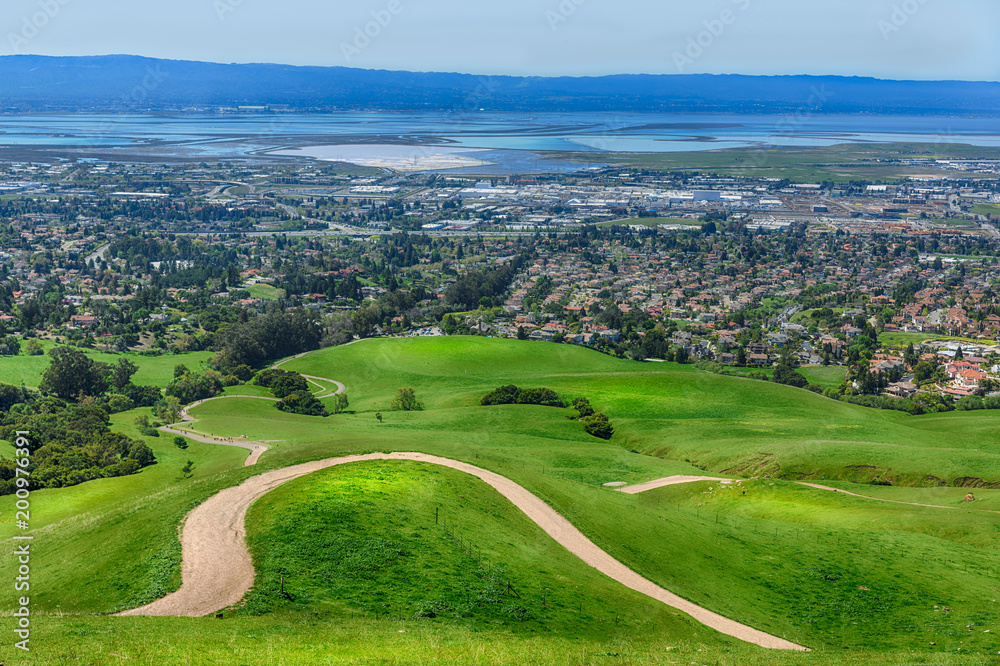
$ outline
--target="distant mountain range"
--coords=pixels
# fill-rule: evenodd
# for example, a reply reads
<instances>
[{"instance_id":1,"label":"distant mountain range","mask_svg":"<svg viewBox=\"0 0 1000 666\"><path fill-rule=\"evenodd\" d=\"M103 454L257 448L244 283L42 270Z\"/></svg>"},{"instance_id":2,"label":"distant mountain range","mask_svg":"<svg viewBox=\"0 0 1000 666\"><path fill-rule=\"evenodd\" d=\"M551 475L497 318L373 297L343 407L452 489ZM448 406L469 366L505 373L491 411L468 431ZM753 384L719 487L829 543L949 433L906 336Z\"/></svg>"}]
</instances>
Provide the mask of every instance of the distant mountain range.
<instances>
[{"instance_id":1,"label":"distant mountain range","mask_svg":"<svg viewBox=\"0 0 1000 666\"><path fill-rule=\"evenodd\" d=\"M715 112L789 114L803 113L1000 116L1000 82L896 81L854 77L705 75L623 75L596 77L489 77L449 73L421 73L330 67L299 67L269 64L222 64L151 59L133 56L54 57L26 56L0 56L0 111L51 111L55 110L122 111L261 106L316 111L354 110L497 111L528 112L557 111L625 112Z\"/></svg>"}]
</instances>

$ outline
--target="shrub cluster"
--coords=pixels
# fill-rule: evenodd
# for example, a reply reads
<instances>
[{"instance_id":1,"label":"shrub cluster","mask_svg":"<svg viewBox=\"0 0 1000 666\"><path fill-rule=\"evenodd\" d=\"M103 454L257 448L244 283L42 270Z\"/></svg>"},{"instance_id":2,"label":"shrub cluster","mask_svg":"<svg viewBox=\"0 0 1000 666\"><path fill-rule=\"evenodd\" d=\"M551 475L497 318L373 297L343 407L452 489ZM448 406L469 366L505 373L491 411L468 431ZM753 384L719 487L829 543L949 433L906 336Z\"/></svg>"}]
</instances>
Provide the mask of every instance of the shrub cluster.
<instances>
[{"instance_id":1,"label":"shrub cluster","mask_svg":"<svg viewBox=\"0 0 1000 666\"><path fill-rule=\"evenodd\" d=\"M587 398L578 398L572 401L573 406L578 412L580 421L583 425L586 432L591 435L603 439L608 440L614 435L614 428L609 419L604 413L596 412Z\"/></svg>"},{"instance_id":2,"label":"shrub cluster","mask_svg":"<svg viewBox=\"0 0 1000 666\"><path fill-rule=\"evenodd\" d=\"M0 340L0 356L18 356L21 352L21 345L18 339L13 336L8 336Z\"/></svg>"},{"instance_id":3,"label":"shrub cluster","mask_svg":"<svg viewBox=\"0 0 1000 666\"><path fill-rule=\"evenodd\" d=\"M258 385L270 389L274 396L280 399L285 398L296 392L309 392L308 382L301 374L294 372L268 368L258 373L254 381Z\"/></svg>"},{"instance_id":4,"label":"shrub cluster","mask_svg":"<svg viewBox=\"0 0 1000 666\"><path fill-rule=\"evenodd\" d=\"M484 397L480 402L483 406L516 404L537 405L565 408L565 404L558 394L547 388L527 389L520 389L512 384L497 389Z\"/></svg>"},{"instance_id":5,"label":"shrub cluster","mask_svg":"<svg viewBox=\"0 0 1000 666\"><path fill-rule=\"evenodd\" d=\"M912 415L919 415L956 411L972 411L994 409L1000 409L1000 397L994 396L989 396L985 398L974 396L964 397L953 403L939 395L930 393L921 393L913 398L899 399L890 396L882 395L873 396L865 395L844 396L839 399L849 403L872 408L905 412Z\"/></svg>"},{"instance_id":6,"label":"shrub cluster","mask_svg":"<svg viewBox=\"0 0 1000 666\"><path fill-rule=\"evenodd\" d=\"M393 401L391 402L390 407L393 411L422 411L424 407L423 403L417 399L415 391L411 386L399 389Z\"/></svg>"},{"instance_id":7,"label":"shrub cluster","mask_svg":"<svg viewBox=\"0 0 1000 666\"><path fill-rule=\"evenodd\" d=\"M30 464L28 468L32 485L36 488L50 488L71 486L94 479L129 475L138 472L141 468L157 463L153 453L145 443L109 430L110 416L106 408L95 404L71 404L53 397L38 400L36 396L28 396L28 400L11 405L3 415L0 431L0 439L15 440L17 431L29 431ZM0 460L0 495L14 493L15 463L10 460ZM14 392L0 384L0 394L10 395Z\"/></svg>"},{"instance_id":8,"label":"shrub cluster","mask_svg":"<svg viewBox=\"0 0 1000 666\"><path fill-rule=\"evenodd\" d=\"M323 404L314 395L307 391L295 391L285 396L276 406L281 411L303 415L312 416L319 416L324 417L329 415Z\"/></svg>"},{"instance_id":9,"label":"shrub cluster","mask_svg":"<svg viewBox=\"0 0 1000 666\"><path fill-rule=\"evenodd\" d=\"M191 372L182 366L176 366L174 380L166 387L166 395L177 398L181 404L188 404L213 397L221 393L224 388L221 375L213 370L208 370L201 374Z\"/></svg>"},{"instance_id":10,"label":"shrub cluster","mask_svg":"<svg viewBox=\"0 0 1000 666\"><path fill-rule=\"evenodd\" d=\"M318 349L323 335L322 325L317 314L307 310L293 309L293 310L269 312L245 321L237 322L217 333L220 354L216 361L218 368L226 374L233 374L243 366L259 366L266 361Z\"/></svg>"},{"instance_id":11,"label":"shrub cluster","mask_svg":"<svg viewBox=\"0 0 1000 666\"><path fill-rule=\"evenodd\" d=\"M591 435L603 439L608 440L614 435L614 429L608 417L602 413L596 413L581 420L586 432Z\"/></svg>"}]
</instances>

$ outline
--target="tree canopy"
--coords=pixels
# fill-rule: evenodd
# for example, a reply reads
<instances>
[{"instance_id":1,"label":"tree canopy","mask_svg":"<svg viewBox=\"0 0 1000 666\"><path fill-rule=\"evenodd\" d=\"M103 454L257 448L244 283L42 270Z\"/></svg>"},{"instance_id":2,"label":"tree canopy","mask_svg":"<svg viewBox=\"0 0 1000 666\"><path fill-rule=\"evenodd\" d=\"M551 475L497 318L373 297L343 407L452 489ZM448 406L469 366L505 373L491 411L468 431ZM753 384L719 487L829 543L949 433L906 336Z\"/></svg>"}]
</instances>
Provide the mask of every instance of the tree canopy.
<instances>
[{"instance_id":1,"label":"tree canopy","mask_svg":"<svg viewBox=\"0 0 1000 666\"><path fill-rule=\"evenodd\" d=\"M51 362L48 368L44 371L39 388L64 400L77 400L87 396L95 397L104 393L109 387L108 376L111 370L111 365L95 361L80 350L68 347L56 347L49 351Z\"/></svg>"}]
</instances>

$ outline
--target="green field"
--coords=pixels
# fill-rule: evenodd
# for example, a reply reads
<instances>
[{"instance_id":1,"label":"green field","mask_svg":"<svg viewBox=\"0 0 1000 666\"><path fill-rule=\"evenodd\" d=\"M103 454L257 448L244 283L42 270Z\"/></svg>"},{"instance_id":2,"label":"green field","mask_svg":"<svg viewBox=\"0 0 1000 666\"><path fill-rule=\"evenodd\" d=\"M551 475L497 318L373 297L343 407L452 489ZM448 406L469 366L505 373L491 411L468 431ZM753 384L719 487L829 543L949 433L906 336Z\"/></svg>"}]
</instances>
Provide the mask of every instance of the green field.
<instances>
[{"instance_id":1,"label":"green field","mask_svg":"<svg viewBox=\"0 0 1000 666\"><path fill-rule=\"evenodd\" d=\"M817 324L813 318L813 313L818 312L818 309L811 309L809 310L803 310L795 314L791 319L791 323L803 325L808 327ZM838 308L830 308L833 312L841 316L847 308L840 307Z\"/></svg>"},{"instance_id":2,"label":"green field","mask_svg":"<svg viewBox=\"0 0 1000 666\"><path fill-rule=\"evenodd\" d=\"M808 366L797 368L797 372L806 377L810 384L818 385L824 388L834 388L841 385L845 378L846 370L843 366ZM745 377L751 373L762 372L770 378L775 370L771 367L765 367L761 368L728 366L724 369L728 374L739 377Z\"/></svg>"},{"instance_id":3,"label":"green field","mask_svg":"<svg viewBox=\"0 0 1000 666\"><path fill-rule=\"evenodd\" d=\"M846 376L846 368L838 366L810 366L797 369L802 374L809 380L810 384L815 384L827 388L840 386L843 382Z\"/></svg>"},{"instance_id":4,"label":"green field","mask_svg":"<svg viewBox=\"0 0 1000 666\"><path fill-rule=\"evenodd\" d=\"M966 342L976 344L994 344L995 341L988 339L976 339L920 333L884 333L879 336L879 342L885 347L897 349L905 349L909 344L918 345L923 342L936 341L955 341Z\"/></svg>"},{"instance_id":5,"label":"green field","mask_svg":"<svg viewBox=\"0 0 1000 666\"><path fill-rule=\"evenodd\" d=\"M247 288L252 298L257 298L269 301L276 301L285 297L285 291L277 288L272 285L263 283L258 283Z\"/></svg>"},{"instance_id":6,"label":"green field","mask_svg":"<svg viewBox=\"0 0 1000 666\"><path fill-rule=\"evenodd\" d=\"M823 147L770 147L738 148L692 152L646 153L609 152L601 153L599 162L625 168L636 168L666 171L697 171L758 178L771 177L810 182L830 181L840 183L859 179L876 180L905 178L909 176L941 172L932 165L920 167L884 163L886 159L996 159L998 152L995 148L958 144L917 144L895 143L871 144L847 143ZM597 160L589 154L558 152L551 155L560 159L593 162Z\"/></svg>"},{"instance_id":7,"label":"green field","mask_svg":"<svg viewBox=\"0 0 1000 666\"><path fill-rule=\"evenodd\" d=\"M180 354L165 354L161 356L148 356L132 353L111 354L87 349L83 352L95 360L115 365L120 358L126 358L140 367L133 378L134 383L141 385L155 385L163 387L172 380L174 367L181 363L192 369L200 368L216 355L211 352L192 352ZM18 385L23 384L30 387L37 387L45 370L49 366L50 358L47 354L38 356L30 356L23 352L18 356L0 356L0 382ZM57 346L53 341L41 341L45 351Z\"/></svg>"},{"instance_id":8,"label":"green field","mask_svg":"<svg viewBox=\"0 0 1000 666\"><path fill-rule=\"evenodd\" d=\"M774 384L701 372L689 366L621 361L573 346L473 338L372 340L316 353L281 366L345 382L354 413L324 419L284 414L262 400L210 401L194 411L200 432L276 441L255 468L242 468L245 451L194 443L182 452L166 437L147 439L160 462L139 475L32 493L34 600L38 644L31 663L140 664L494 663L925 664L994 663L999 615L1000 521L1000 490L975 490L977 503L961 503L968 490L955 484L1000 482L1000 417L989 412L919 416L865 409ZM563 550L486 484L457 471L403 461L360 463L318 472L282 486L253 505L246 524L258 579L243 605L225 611L223 619L111 618L102 615L149 601L179 585L178 524L194 505L251 475L303 461L371 451L421 451L468 462L509 477L546 501L607 552L659 585L725 616L815 649L806 655L766 651L716 633L605 578ZM478 407L482 395L506 383L555 389L565 398L584 396L612 419L617 432L609 442L588 436L567 410L533 406ZM742 490L703 482L628 496L603 487L608 482L635 483L676 474L704 474L747 478ZM855 498L797 485L805 478L873 497L947 506L944 510ZM402 386L412 386L427 408L421 412L389 412L391 397ZM134 412L114 417L125 433L135 437ZM834 368L807 368L832 383ZM183 480L179 469L190 458L195 476ZM9 557L0 566L0 577L14 578ZM894 479L895 488L867 484L878 477ZM14 525L2 522L0 537L9 541ZM0 509L8 516L13 498L4 497Z\"/></svg>"}]
</instances>

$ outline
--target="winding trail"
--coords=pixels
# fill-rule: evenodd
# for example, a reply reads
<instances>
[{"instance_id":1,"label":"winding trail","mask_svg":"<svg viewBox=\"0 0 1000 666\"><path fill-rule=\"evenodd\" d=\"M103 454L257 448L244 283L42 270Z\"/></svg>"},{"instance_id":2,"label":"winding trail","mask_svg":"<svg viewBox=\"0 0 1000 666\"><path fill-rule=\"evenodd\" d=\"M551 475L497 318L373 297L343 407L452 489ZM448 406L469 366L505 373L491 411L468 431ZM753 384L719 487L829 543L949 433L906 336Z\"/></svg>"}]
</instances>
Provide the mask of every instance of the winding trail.
<instances>
[{"instance_id":1,"label":"winding trail","mask_svg":"<svg viewBox=\"0 0 1000 666\"><path fill-rule=\"evenodd\" d=\"M741 480L715 477L673 476L615 489L619 492L630 494L638 494L659 488L681 484L702 481L720 482L724 484L734 483ZM955 510L960 507L918 503L867 496L828 486L805 482L793 482L799 485L815 489L837 493L853 497L875 501L919 507L951 510ZM998 510L978 510L987 513L1000 513Z\"/></svg>"},{"instance_id":2,"label":"winding trail","mask_svg":"<svg viewBox=\"0 0 1000 666\"><path fill-rule=\"evenodd\" d=\"M715 477L685 476L672 476L639 484L617 488L617 491L628 494L638 494L659 488L675 485L704 481L727 483L732 483L736 481L735 479L730 479Z\"/></svg>"},{"instance_id":3,"label":"winding trail","mask_svg":"<svg viewBox=\"0 0 1000 666\"><path fill-rule=\"evenodd\" d=\"M338 381L326 378L318 377L310 375L302 375L305 379L319 387L321 389L323 389L322 385L316 383L320 381L332 384L337 387L335 391L315 396L319 399L323 399L342 394L347 390L345 385Z\"/></svg>"},{"instance_id":4,"label":"winding trail","mask_svg":"<svg viewBox=\"0 0 1000 666\"><path fill-rule=\"evenodd\" d=\"M850 496L874 501L905 505L930 508L954 510L960 507L951 506L927 504L887 499L863 495L827 486L804 482L794 482L800 485L821 490L830 491ZM977 511L989 513L1000 513L1000 511L982 509Z\"/></svg>"},{"instance_id":5,"label":"winding trail","mask_svg":"<svg viewBox=\"0 0 1000 666\"><path fill-rule=\"evenodd\" d=\"M804 647L721 616L684 599L640 576L597 546L567 520L537 497L513 481L490 471L457 461L420 453L375 453L315 461L268 472L248 479L238 486L221 491L191 511L186 518L182 533L182 585L177 591L147 605L117 614L121 616L168 616L201 617L238 603L253 586L255 575L252 560L245 543L245 518L250 504L278 486L311 473L339 465L378 460L406 460L439 465L467 473L484 481L510 501L552 538L590 566L627 587L685 613L704 625L737 639L771 649L809 651ZM274 398L245 395L227 395L199 401L181 409L181 422L161 427L161 431L206 443L240 447L251 451L243 466L253 466L269 448L266 444L239 438L222 438L175 428L199 421L189 411L209 401L240 398L279 402ZM665 486L704 480L726 482L732 479L676 476L618 489L624 493L635 494ZM346 386L336 380L308 375L302 376L322 390L321 382L336 386L336 390L316 397L324 399L346 392ZM272 369L308 354L300 354L273 364Z\"/></svg>"},{"instance_id":6,"label":"winding trail","mask_svg":"<svg viewBox=\"0 0 1000 666\"><path fill-rule=\"evenodd\" d=\"M673 594L629 569L594 544L567 520L537 497L513 481L490 471L461 462L421 453L374 453L321 460L272 471L250 478L238 486L221 491L194 509L187 517L181 537L183 554L182 584L179 590L155 602L118 615L175 616L200 617L238 603L253 586L255 571L245 543L245 517L250 504L281 484L323 469L345 464L378 460L407 460L444 466L475 476L493 487L560 544L587 564L627 587L685 613L701 623L724 634L767 648L806 651L806 648L739 623L712 612Z\"/></svg>"},{"instance_id":7,"label":"winding trail","mask_svg":"<svg viewBox=\"0 0 1000 666\"><path fill-rule=\"evenodd\" d=\"M183 408L180 414L181 418L180 422L160 427L159 430L166 433L177 435L203 443L237 447L250 450L250 454L244 462L244 466L252 466L257 463L261 455L271 448L263 443L248 440L244 438L222 438L207 434L194 432L177 428L176 426L193 424L199 421L190 414L189 410L211 401L240 398L245 399L253 399L279 402L278 399L259 396L239 395L230 395L228 396L220 396L195 402Z\"/></svg>"},{"instance_id":8,"label":"winding trail","mask_svg":"<svg viewBox=\"0 0 1000 666\"><path fill-rule=\"evenodd\" d=\"M179 429L177 426L194 424L200 420L189 414L191 410L210 401L230 399L250 399L280 402L278 399L261 396L241 395L224 395L198 401L182 408L180 415L182 421L160 427L159 431L188 438L203 443L238 447L250 450L250 454L244 462L244 466L252 466L256 464L263 453L271 448L264 443L248 440L242 437L234 438L226 438L218 437L208 434ZM316 395L317 399L326 399L346 392L346 386L342 383L332 379L308 375L301 375L308 381L318 387L322 391L328 390L320 382L325 382L336 387L336 390L320 395ZM283 364L306 355L302 354L284 360L270 366L275 369Z\"/></svg>"}]
</instances>

